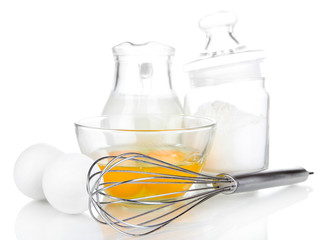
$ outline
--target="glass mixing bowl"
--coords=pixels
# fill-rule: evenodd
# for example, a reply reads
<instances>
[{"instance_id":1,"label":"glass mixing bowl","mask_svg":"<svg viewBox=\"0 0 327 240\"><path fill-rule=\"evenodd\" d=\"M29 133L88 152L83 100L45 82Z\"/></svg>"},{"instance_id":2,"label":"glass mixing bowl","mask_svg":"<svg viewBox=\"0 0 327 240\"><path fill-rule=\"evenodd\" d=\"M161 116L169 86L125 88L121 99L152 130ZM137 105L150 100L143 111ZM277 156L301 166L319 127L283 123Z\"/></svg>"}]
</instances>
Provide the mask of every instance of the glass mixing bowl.
<instances>
[{"instance_id":1,"label":"glass mixing bowl","mask_svg":"<svg viewBox=\"0 0 327 240\"><path fill-rule=\"evenodd\" d=\"M215 127L215 121L209 118L178 115L111 115L105 116L93 117L81 120L75 123L77 139L81 152L95 160L101 157L111 155L118 155L127 152L137 152L153 156L165 161L173 161L173 158L183 158L178 160L178 164L183 164L183 161L187 156L196 154L198 157L197 161L203 163L209 151Z\"/></svg>"},{"instance_id":2,"label":"glass mixing bowl","mask_svg":"<svg viewBox=\"0 0 327 240\"><path fill-rule=\"evenodd\" d=\"M215 121L208 118L178 115L111 115L106 116L94 117L79 121L75 123L78 142L82 153L87 155L95 160L105 156L117 156L124 153L132 152L141 153L181 167L192 171L199 172L201 171L210 149L215 127ZM150 194L162 194L173 190L166 188L146 185L136 187L136 184L130 184L126 189L116 188L118 189L110 188L107 193L116 197L129 198L136 197L133 195L142 193L141 197ZM161 169L139 165L130 165L126 161L126 165L122 165L119 170L140 171L173 174ZM134 177L128 173L116 175L112 174L104 175L105 182L112 182L112 177L116 177L116 181L124 181L129 180ZM173 189L176 191L183 191L189 188L191 184L181 184ZM109 160L105 159L97 163L102 171L104 169Z\"/></svg>"}]
</instances>

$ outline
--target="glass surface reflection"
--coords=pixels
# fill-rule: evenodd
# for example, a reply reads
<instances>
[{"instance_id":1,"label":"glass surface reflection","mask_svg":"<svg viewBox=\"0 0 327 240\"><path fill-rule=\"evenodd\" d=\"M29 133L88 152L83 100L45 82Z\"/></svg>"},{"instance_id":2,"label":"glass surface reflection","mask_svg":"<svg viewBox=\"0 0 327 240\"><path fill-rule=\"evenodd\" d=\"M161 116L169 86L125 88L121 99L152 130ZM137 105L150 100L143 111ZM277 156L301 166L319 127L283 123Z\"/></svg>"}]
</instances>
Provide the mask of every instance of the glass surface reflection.
<instances>
[{"instance_id":1,"label":"glass surface reflection","mask_svg":"<svg viewBox=\"0 0 327 240\"><path fill-rule=\"evenodd\" d=\"M178 239L214 239L225 240L240 239L245 240L249 239L254 240L258 239L263 240L268 238L268 216L273 213L290 206L307 198L312 189L304 186L296 186L272 189L243 194L227 195L219 195L201 204L193 209L164 228L154 233L137 239L150 239L155 240L174 239L178 234ZM89 239L96 240L117 239L135 239L117 232L108 226L99 224L95 221L87 214L71 215L63 214L55 210L46 201L32 201L22 208L16 218L15 232L18 240L36 240L40 239L44 240ZM113 211L123 211L138 211L124 207Z\"/></svg>"},{"instance_id":2,"label":"glass surface reflection","mask_svg":"<svg viewBox=\"0 0 327 240\"><path fill-rule=\"evenodd\" d=\"M18 240L68 240L77 239L82 240L86 239L99 240L103 240L104 238L99 225L92 218L85 214L80 214L72 215L61 213L53 208L45 201L32 201L22 208L16 218L15 229L16 236Z\"/></svg>"}]
</instances>

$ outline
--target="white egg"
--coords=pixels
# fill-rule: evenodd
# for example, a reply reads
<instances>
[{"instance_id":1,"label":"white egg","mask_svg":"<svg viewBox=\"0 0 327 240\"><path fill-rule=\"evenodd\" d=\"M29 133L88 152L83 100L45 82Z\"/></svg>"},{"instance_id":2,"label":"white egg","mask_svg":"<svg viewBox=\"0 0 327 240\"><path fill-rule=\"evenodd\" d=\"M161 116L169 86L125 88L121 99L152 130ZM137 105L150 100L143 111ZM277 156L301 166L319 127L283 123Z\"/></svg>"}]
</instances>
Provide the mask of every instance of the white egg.
<instances>
[{"instance_id":1,"label":"white egg","mask_svg":"<svg viewBox=\"0 0 327 240\"><path fill-rule=\"evenodd\" d=\"M31 146L21 153L15 164L14 169L14 179L17 186L20 191L27 196L36 200L40 200L45 198L42 188L42 179L43 173L47 165L63 153L59 150L47 144L42 143Z\"/></svg>"},{"instance_id":2,"label":"white egg","mask_svg":"<svg viewBox=\"0 0 327 240\"><path fill-rule=\"evenodd\" d=\"M82 154L72 153L70 154L65 154L60 156L45 169L42 180L43 190L47 200L56 209L64 213L73 214L82 213L88 209L88 194L86 189L87 175L89 169L94 161L90 158ZM95 171L100 171L99 166L95 166Z\"/></svg>"}]
</instances>

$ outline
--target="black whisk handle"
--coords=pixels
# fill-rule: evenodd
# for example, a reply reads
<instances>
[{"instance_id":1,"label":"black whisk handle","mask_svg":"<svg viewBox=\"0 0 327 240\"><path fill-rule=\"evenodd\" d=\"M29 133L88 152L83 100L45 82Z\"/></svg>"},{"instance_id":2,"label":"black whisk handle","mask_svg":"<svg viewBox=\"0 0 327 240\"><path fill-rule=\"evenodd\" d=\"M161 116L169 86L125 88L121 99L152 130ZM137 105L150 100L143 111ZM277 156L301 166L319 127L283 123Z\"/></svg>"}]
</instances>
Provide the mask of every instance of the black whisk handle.
<instances>
[{"instance_id":1,"label":"black whisk handle","mask_svg":"<svg viewBox=\"0 0 327 240\"><path fill-rule=\"evenodd\" d=\"M301 167L294 168L279 170L268 170L260 172L235 175L231 176L234 179L235 187L231 193L236 193L253 191L268 188L274 187L294 184L299 183L304 181L308 178L309 174L313 174L313 172L309 172L305 169Z\"/></svg>"}]
</instances>

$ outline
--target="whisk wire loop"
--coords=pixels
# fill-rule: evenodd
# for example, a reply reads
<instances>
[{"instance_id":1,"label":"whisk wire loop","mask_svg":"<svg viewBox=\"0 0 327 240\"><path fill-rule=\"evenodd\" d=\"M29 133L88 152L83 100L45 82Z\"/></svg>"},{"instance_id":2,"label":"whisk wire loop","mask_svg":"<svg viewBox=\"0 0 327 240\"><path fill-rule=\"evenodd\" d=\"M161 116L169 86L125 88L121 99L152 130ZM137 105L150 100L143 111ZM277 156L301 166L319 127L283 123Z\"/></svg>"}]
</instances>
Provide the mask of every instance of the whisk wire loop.
<instances>
[{"instance_id":1,"label":"whisk wire loop","mask_svg":"<svg viewBox=\"0 0 327 240\"><path fill-rule=\"evenodd\" d=\"M227 190L227 188L218 188L212 184L219 182L232 182L228 177L221 177L209 176L199 173L138 153L128 153L117 156L105 156L95 161L92 165L88 173L87 184L87 190L89 194L89 208L92 217L101 223L109 225L118 231L129 235L138 236L145 235L155 231L161 228L185 213L203 201L219 193ZM167 192L145 196L129 198L118 197L108 193L112 189L134 184L151 185L160 187L162 185L183 185L188 186L186 190ZM126 207L127 204L133 207L147 206L151 209L145 208L142 212L124 218L118 217L111 213L110 209L117 209ZM119 166L126 166L129 161L133 161L133 165L150 166L153 168L167 169L170 173L158 172L152 172L142 171L142 167L136 170L119 169ZM109 181L103 182L104 174L135 174L142 177L120 181ZM96 165L104 162L108 161L102 170L94 173L93 170ZM181 198L173 196L177 195L185 196ZM199 184L197 189L192 187ZM138 223L133 222L139 219ZM166 209L168 210L162 213Z\"/></svg>"},{"instance_id":2,"label":"whisk wire loop","mask_svg":"<svg viewBox=\"0 0 327 240\"><path fill-rule=\"evenodd\" d=\"M252 173L231 176L227 174L220 174L216 176L212 176L192 171L185 168L139 153L127 153L117 156L107 156L100 158L93 163L87 175L87 191L89 195L89 208L91 216L100 223L109 225L119 232L132 236L141 236L149 234L160 229L201 203L220 193L231 193L251 191L266 188L298 183L306 180L311 173L302 168L296 168L283 170ZM103 166L101 171L95 171L95 165Z\"/></svg>"}]
</instances>

